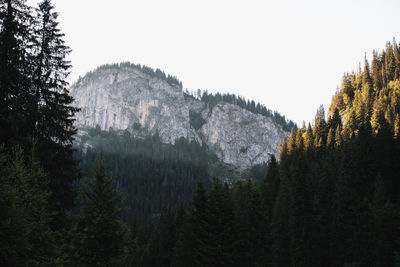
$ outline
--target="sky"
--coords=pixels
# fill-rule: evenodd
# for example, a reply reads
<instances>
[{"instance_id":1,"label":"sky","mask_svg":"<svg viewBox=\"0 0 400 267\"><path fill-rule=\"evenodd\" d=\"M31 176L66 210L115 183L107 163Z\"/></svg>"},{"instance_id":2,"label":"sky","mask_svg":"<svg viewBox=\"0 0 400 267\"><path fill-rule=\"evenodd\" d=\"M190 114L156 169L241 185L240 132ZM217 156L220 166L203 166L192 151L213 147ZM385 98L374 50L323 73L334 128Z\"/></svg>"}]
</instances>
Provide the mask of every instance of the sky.
<instances>
[{"instance_id":1,"label":"sky","mask_svg":"<svg viewBox=\"0 0 400 267\"><path fill-rule=\"evenodd\" d=\"M73 49L69 57L72 62L72 72L67 81L71 83L100 65L125 61L161 69L170 74L178 77L189 91L200 89L211 92L234 93L259 102L280 113L299 124L312 121L320 104L328 110L332 96L340 85L343 73L356 71L366 56L370 59L373 49L380 51L384 48L387 41L400 40L400 0L274 0L82 0L52 0L59 15L60 28L65 34L65 42ZM27 0L33 5L38 0Z\"/></svg>"}]
</instances>

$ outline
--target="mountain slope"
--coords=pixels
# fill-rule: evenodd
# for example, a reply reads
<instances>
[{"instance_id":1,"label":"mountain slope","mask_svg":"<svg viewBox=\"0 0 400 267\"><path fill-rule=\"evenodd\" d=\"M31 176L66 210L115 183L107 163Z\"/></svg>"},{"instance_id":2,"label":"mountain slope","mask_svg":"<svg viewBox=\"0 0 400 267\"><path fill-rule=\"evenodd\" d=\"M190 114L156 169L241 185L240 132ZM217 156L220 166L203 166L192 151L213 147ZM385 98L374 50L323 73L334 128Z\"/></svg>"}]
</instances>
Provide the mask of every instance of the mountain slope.
<instances>
[{"instance_id":1,"label":"mountain slope","mask_svg":"<svg viewBox=\"0 0 400 267\"><path fill-rule=\"evenodd\" d=\"M112 128L116 130L126 130L135 135L153 135L157 132L164 143L174 143L176 139L183 137L205 144L224 162L235 165L243 169L269 160L270 154L277 154L279 144L289 133L271 117L264 116L227 102L219 102L212 105L206 102L187 95L183 92L181 84L176 78L169 76L158 70L154 71L150 68L128 63L102 66L87 74L76 82L71 88L71 94L75 99L76 105L83 110L76 116L78 128L101 126L102 131Z\"/></svg>"}]
</instances>

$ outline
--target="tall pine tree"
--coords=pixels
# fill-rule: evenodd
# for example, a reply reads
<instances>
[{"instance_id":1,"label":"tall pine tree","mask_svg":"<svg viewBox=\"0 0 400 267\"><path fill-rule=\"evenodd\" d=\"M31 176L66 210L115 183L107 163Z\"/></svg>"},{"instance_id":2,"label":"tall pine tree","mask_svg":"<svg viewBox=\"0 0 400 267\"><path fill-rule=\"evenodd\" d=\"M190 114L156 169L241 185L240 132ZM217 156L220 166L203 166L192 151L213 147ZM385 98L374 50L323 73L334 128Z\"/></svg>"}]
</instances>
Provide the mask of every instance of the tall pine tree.
<instances>
[{"instance_id":1,"label":"tall pine tree","mask_svg":"<svg viewBox=\"0 0 400 267\"><path fill-rule=\"evenodd\" d=\"M76 264L79 266L117 266L122 263L125 252L125 242L127 234L126 227L119 217L120 208L122 201L121 194L116 189L115 180L111 177L107 176L104 161L101 156L97 162L96 170L94 179L87 180L82 191L83 202L78 219L75 239L76 257Z\"/></svg>"},{"instance_id":2,"label":"tall pine tree","mask_svg":"<svg viewBox=\"0 0 400 267\"><path fill-rule=\"evenodd\" d=\"M66 57L70 51L63 41L64 34L60 32L57 21L58 13L54 12L54 7L50 0L43 0L37 9L36 26L34 33L34 44L35 52L32 59L33 64L33 92L31 108L30 124L34 135L37 139L40 148L39 157L50 177L50 186L52 193L51 197L52 209L57 212L56 228L63 228L67 223L65 212L74 206L75 193L73 183L80 178L80 172L77 163L73 158L72 144L76 130L73 124L74 120L73 115L79 110L71 105L73 101L66 88L68 84L66 80L71 66Z\"/></svg>"}]
</instances>

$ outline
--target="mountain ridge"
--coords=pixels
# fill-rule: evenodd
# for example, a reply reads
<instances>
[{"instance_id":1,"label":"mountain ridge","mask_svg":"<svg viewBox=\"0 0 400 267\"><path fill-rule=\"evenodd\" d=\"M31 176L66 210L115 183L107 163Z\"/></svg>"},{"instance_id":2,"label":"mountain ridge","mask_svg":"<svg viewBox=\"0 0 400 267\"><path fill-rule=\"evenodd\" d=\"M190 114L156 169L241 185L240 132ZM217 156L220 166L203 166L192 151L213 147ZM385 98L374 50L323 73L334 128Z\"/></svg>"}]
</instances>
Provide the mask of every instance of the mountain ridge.
<instances>
[{"instance_id":1,"label":"mountain ridge","mask_svg":"<svg viewBox=\"0 0 400 267\"><path fill-rule=\"evenodd\" d=\"M279 145L289 132L284 130L281 123L276 123L273 116L280 113L274 113L253 101L247 101L243 98L232 95L224 95L203 93L204 97L200 99L189 95L182 90L182 84L176 77L166 74L160 70L155 71L148 67L125 62L119 64L103 65L88 73L73 84L70 90L71 94L75 99L75 103L82 111L76 115L76 119L78 128L99 126L103 130L114 129L135 132L135 128L139 128L151 135L158 131L163 142L173 144L177 138L183 137L205 143L224 162L238 166L243 169L253 165L268 161L271 154L277 155ZM279 115L281 119L285 120L284 116ZM245 103L240 106L236 102Z\"/></svg>"}]
</instances>

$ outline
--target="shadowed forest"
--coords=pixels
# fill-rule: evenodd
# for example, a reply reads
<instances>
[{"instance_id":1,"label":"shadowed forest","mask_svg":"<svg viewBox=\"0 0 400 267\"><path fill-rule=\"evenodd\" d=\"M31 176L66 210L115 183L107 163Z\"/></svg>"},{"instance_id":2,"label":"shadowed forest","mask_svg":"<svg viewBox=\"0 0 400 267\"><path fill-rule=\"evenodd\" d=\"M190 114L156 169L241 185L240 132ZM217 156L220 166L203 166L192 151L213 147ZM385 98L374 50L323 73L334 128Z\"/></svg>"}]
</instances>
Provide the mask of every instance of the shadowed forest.
<instances>
[{"instance_id":1,"label":"shadowed forest","mask_svg":"<svg viewBox=\"0 0 400 267\"><path fill-rule=\"evenodd\" d=\"M0 2L0 266L242 266L376 266L388 267L400 265L400 49L395 40L388 42L382 51L374 51L371 61L365 60L362 69L343 75L341 86L333 95L327 114L322 106L318 109L313 122L298 128L293 122L261 105L230 94L204 94L197 96L212 106L222 101L238 105L251 112L273 118L280 126L292 128L290 136L282 141L278 158L272 156L268 163L235 175L233 184L221 178L231 174L204 145L182 138L171 144L163 144L157 134L143 139L134 138L127 133L89 129L89 137L98 142L92 147L83 147L75 144L74 115L78 112L68 91L67 78L72 65L67 59L70 50L58 25L58 17L51 0L44 0L36 7L28 6L24 0L5 0ZM176 77L138 65L137 67L182 89L182 84ZM192 123L198 127L203 121L195 114L191 114ZM185 97L196 97L186 92Z\"/></svg>"}]
</instances>

